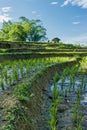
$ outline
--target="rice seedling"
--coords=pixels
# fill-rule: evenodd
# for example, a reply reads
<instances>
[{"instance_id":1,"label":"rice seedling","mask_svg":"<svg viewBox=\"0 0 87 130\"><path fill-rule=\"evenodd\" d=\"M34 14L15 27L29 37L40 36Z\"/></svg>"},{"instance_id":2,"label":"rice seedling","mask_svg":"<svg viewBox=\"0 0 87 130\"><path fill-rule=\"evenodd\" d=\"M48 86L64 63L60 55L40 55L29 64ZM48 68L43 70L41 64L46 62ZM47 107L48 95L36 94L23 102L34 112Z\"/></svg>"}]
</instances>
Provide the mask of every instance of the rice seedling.
<instances>
[{"instance_id":1,"label":"rice seedling","mask_svg":"<svg viewBox=\"0 0 87 130\"><path fill-rule=\"evenodd\" d=\"M74 108L74 122L77 127L79 127L79 121L80 123L82 119L79 115L80 104L81 96L81 89L78 89L77 92L77 94Z\"/></svg>"},{"instance_id":2,"label":"rice seedling","mask_svg":"<svg viewBox=\"0 0 87 130\"><path fill-rule=\"evenodd\" d=\"M60 57L62 58L58 57L50 57L46 58L39 58L35 59L37 58L31 59L19 60L15 61L17 60L13 61L6 61L0 64L0 75L1 79L4 79L2 80L6 83L4 84L9 84L9 86L14 83L19 82L17 81L21 78L27 77L25 76L30 76L32 72L38 71L38 70L43 68L51 64L52 64L68 61L69 59L69 57ZM11 71L11 73L8 72Z\"/></svg>"},{"instance_id":3,"label":"rice seedling","mask_svg":"<svg viewBox=\"0 0 87 130\"><path fill-rule=\"evenodd\" d=\"M82 114L78 116L79 120L77 123L77 130L83 130L82 126L83 116Z\"/></svg>"},{"instance_id":4,"label":"rice seedling","mask_svg":"<svg viewBox=\"0 0 87 130\"><path fill-rule=\"evenodd\" d=\"M52 98L53 96L52 100L53 98L52 102L53 104L51 108L50 109L51 116L50 121L50 126L52 130L57 130L57 125L58 119L57 118L58 106L60 103L61 102L60 93L57 87L57 83L59 79L59 77L58 73L55 73L54 78L53 76L54 85L52 93Z\"/></svg>"}]
</instances>

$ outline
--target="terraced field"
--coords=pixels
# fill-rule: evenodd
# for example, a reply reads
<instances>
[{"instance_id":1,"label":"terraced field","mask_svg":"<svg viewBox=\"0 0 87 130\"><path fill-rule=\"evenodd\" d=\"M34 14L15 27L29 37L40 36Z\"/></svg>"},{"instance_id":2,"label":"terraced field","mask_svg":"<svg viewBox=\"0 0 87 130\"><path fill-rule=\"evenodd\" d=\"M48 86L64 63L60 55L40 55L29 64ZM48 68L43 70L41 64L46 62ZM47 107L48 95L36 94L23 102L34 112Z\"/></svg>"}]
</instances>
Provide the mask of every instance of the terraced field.
<instances>
[{"instance_id":1,"label":"terraced field","mask_svg":"<svg viewBox=\"0 0 87 130\"><path fill-rule=\"evenodd\" d=\"M14 48L8 48L2 47L0 57L0 130L87 130L87 109L86 111L87 103L87 63L86 50L82 49L58 49L58 45L53 46L52 43L50 47L46 43L41 46L36 44L29 48L23 48L23 46L19 49L18 47ZM40 48L31 48L37 46Z\"/></svg>"}]
</instances>

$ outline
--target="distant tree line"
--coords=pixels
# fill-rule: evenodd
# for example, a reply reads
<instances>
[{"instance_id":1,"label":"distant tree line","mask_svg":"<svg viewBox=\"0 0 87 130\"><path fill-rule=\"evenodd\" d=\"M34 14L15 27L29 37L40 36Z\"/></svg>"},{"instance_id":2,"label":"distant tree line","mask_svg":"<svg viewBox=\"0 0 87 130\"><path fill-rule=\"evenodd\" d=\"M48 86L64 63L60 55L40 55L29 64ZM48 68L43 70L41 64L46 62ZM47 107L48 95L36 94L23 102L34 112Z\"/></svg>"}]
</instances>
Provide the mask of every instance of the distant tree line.
<instances>
[{"instance_id":1,"label":"distant tree line","mask_svg":"<svg viewBox=\"0 0 87 130\"><path fill-rule=\"evenodd\" d=\"M6 22L4 20L2 27L0 31L0 41L28 41L35 42L42 41L46 40L46 30L43 26L40 20L30 20L27 18L23 16L19 18L19 22L14 22L10 21Z\"/></svg>"}]
</instances>

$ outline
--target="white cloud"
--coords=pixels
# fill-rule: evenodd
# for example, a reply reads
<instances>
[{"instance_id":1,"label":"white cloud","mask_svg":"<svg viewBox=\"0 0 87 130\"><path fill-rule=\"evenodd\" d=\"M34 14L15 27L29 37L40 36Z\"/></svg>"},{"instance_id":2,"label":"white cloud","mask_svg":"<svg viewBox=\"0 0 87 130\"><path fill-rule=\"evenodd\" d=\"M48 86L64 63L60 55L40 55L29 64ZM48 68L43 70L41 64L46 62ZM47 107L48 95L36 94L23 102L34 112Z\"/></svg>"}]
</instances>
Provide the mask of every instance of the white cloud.
<instances>
[{"instance_id":1,"label":"white cloud","mask_svg":"<svg viewBox=\"0 0 87 130\"><path fill-rule=\"evenodd\" d=\"M76 6L74 5L79 6L82 8L87 8L87 0L65 0L63 4L62 3L61 7L66 6L69 4L73 4L71 5Z\"/></svg>"},{"instance_id":2,"label":"white cloud","mask_svg":"<svg viewBox=\"0 0 87 130\"><path fill-rule=\"evenodd\" d=\"M6 22L12 19L9 15L10 11L11 11L11 7L4 7L0 8L0 22L6 21Z\"/></svg>"},{"instance_id":3,"label":"white cloud","mask_svg":"<svg viewBox=\"0 0 87 130\"><path fill-rule=\"evenodd\" d=\"M1 10L3 13L7 13L11 11L11 7L2 7Z\"/></svg>"},{"instance_id":4,"label":"white cloud","mask_svg":"<svg viewBox=\"0 0 87 130\"><path fill-rule=\"evenodd\" d=\"M77 25L81 23L79 22L76 21L72 22L72 24Z\"/></svg>"},{"instance_id":5,"label":"white cloud","mask_svg":"<svg viewBox=\"0 0 87 130\"><path fill-rule=\"evenodd\" d=\"M6 22L12 19L11 17L3 15L0 15L0 22L6 21Z\"/></svg>"},{"instance_id":6,"label":"white cloud","mask_svg":"<svg viewBox=\"0 0 87 130\"><path fill-rule=\"evenodd\" d=\"M59 3L56 1L54 1L49 4L53 5L57 5Z\"/></svg>"},{"instance_id":7,"label":"white cloud","mask_svg":"<svg viewBox=\"0 0 87 130\"><path fill-rule=\"evenodd\" d=\"M66 6L73 0L65 0L63 4L62 3L61 7Z\"/></svg>"},{"instance_id":8,"label":"white cloud","mask_svg":"<svg viewBox=\"0 0 87 130\"><path fill-rule=\"evenodd\" d=\"M66 37L66 39L69 39L64 41L67 43L77 43L86 45L87 43L87 33L86 33L73 37Z\"/></svg>"}]
</instances>

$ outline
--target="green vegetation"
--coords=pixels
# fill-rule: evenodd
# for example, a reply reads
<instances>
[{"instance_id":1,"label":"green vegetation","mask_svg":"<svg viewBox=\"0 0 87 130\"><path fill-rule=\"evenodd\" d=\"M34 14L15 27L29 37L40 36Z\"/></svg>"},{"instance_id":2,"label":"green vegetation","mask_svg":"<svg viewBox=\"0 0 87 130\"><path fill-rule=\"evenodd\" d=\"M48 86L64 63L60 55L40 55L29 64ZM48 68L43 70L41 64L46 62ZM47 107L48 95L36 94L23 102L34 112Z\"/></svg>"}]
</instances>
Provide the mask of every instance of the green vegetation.
<instances>
[{"instance_id":1,"label":"green vegetation","mask_svg":"<svg viewBox=\"0 0 87 130\"><path fill-rule=\"evenodd\" d=\"M87 88L86 78L87 74L87 59L86 54L87 56L86 50L81 47L76 48L76 46L66 45L62 43L44 43L14 42L14 46L11 42L1 42L2 49L0 51L0 57L2 62L0 62L0 96L7 94L2 101L7 100L5 99L7 96L11 98L8 104L13 104L7 111L6 116L3 120L7 120L4 125L2 120L2 122L0 122L3 127L3 130L13 130L20 129L23 125L23 130L29 128L32 130L35 128L38 130L43 127L44 130L48 128L53 130L57 130L62 128L66 130L71 129L82 130L84 121L85 114L85 110L82 103L84 94ZM53 84L53 90L49 89L50 79ZM26 18L24 22L22 17L21 26L25 26ZM11 60L13 59L8 60L7 57L15 58L17 60ZM14 23L12 23L12 28L14 28ZM3 113L3 108L0 108L0 109ZM65 46L65 49L61 48ZM6 56L6 62L4 57ZM12 92L12 98L10 96ZM64 124L60 123L64 121ZM6 48L7 44L9 46ZM69 51L69 46L71 48ZM46 83L44 86L44 81ZM8 109L4 107L5 110ZM66 114L68 116L66 119ZM68 127L69 122L70 126ZM18 24L20 23L15 23Z\"/></svg>"},{"instance_id":2,"label":"green vegetation","mask_svg":"<svg viewBox=\"0 0 87 130\"><path fill-rule=\"evenodd\" d=\"M52 103L53 103L51 108L50 109L51 115L50 124L51 130L58 130L57 127L58 118L57 120L58 105L59 105L61 101L59 89L58 91L57 87L57 83L59 79L59 77L57 73L56 72L53 78L54 83L52 95Z\"/></svg>"},{"instance_id":3,"label":"green vegetation","mask_svg":"<svg viewBox=\"0 0 87 130\"><path fill-rule=\"evenodd\" d=\"M13 22L15 23L11 22L13 21L3 22L2 28L0 32L0 41L29 41L33 42L31 41L35 42L40 41L46 39L46 29L41 25L41 21L39 20L30 20L23 16L19 18L21 20L18 22Z\"/></svg>"},{"instance_id":4,"label":"green vegetation","mask_svg":"<svg viewBox=\"0 0 87 130\"><path fill-rule=\"evenodd\" d=\"M5 85L7 87L9 87L14 84L16 83L22 78L26 77L33 72L35 72L40 69L45 67L51 64L54 64L66 61L70 60L69 59L69 57L63 57L65 58L61 57L62 58L58 57L51 57L47 58L33 59L26 60L10 61L2 62L4 63L0 64L0 70L1 68L0 73L0 85L3 91L5 89ZM70 59L73 60L73 59L74 58Z\"/></svg>"},{"instance_id":5,"label":"green vegetation","mask_svg":"<svg viewBox=\"0 0 87 130\"><path fill-rule=\"evenodd\" d=\"M59 98L61 94L63 100L65 97L65 105L68 99L70 101L68 102L67 103L71 105L71 109L70 107L69 109L73 110L72 118L70 117L71 122L74 122L74 125L73 126L78 130L83 130L84 125L83 127L84 118L85 114L84 116L84 107L82 106L85 106L81 104L82 99L83 99L82 97L86 91L87 87L85 76L87 76L87 72L84 67L86 65L86 61L85 63L87 57L84 57L86 58L82 58L84 59L79 62L81 63L74 66L70 69L66 67L63 71L61 76L59 76L56 74L55 76L53 81L55 81L56 85L55 83L52 91L53 97L54 100L52 101L56 101L57 98L58 101L58 97L55 99L55 97L59 95ZM58 119L60 120L62 121L60 116L60 119L58 118L59 116L56 115L60 114L58 113L58 109L60 105L61 104L63 103L61 101L58 105L57 103L57 109L53 103L52 110L56 110L55 111L51 111L51 114L54 116L51 116L51 128L52 130L55 129L55 130L58 129L58 125L60 126L60 122L58 123ZM79 79L79 85L77 84L78 82L76 81L77 79L76 80L77 76ZM61 86L60 83L59 85L57 80L61 79L59 80L61 80ZM65 82L69 79L68 84ZM70 95L72 95L71 97L70 99ZM56 77L58 78L55 79L55 77ZM68 128L67 126L66 130ZM83 70L82 68L83 65ZM55 114L52 113L54 112ZM67 84L67 86L65 85ZM59 87L60 85L60 89Z\"/></svg>"}]
</instances>

